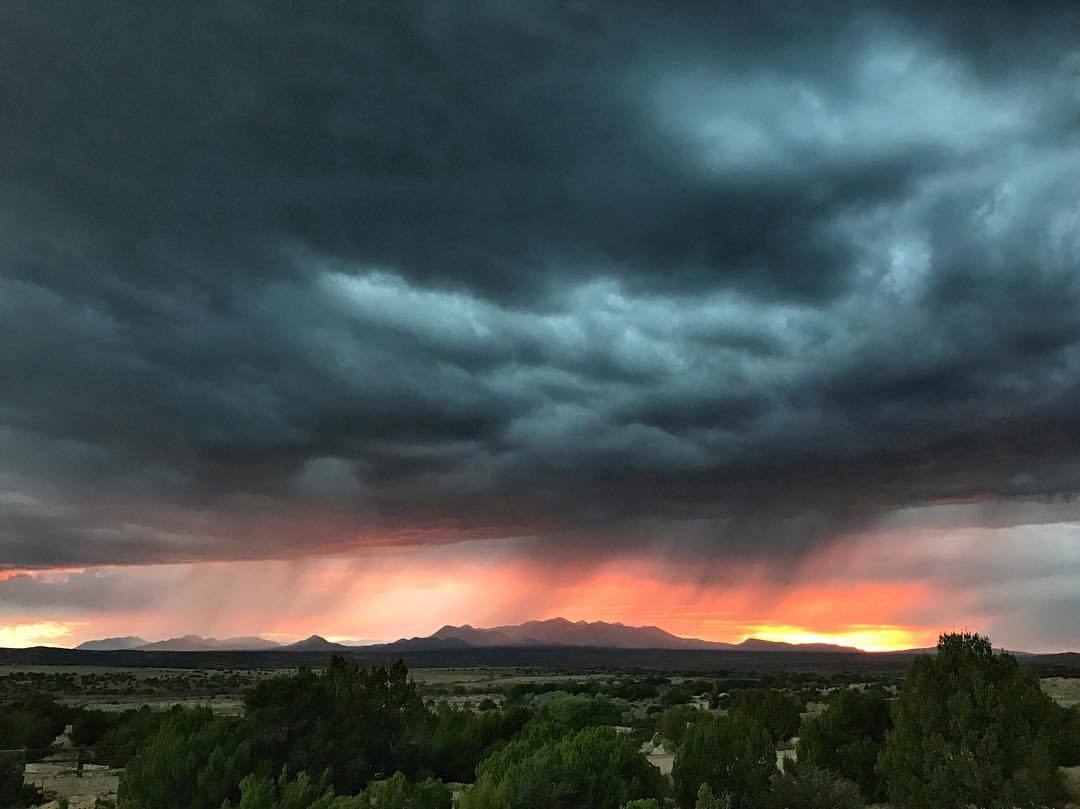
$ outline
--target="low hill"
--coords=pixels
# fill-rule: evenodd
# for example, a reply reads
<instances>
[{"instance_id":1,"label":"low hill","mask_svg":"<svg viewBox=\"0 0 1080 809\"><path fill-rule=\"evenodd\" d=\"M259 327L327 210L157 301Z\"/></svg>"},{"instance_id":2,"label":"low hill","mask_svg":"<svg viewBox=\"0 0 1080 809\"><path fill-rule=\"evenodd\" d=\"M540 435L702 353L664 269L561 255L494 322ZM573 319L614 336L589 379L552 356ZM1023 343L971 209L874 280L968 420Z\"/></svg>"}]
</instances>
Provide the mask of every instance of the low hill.
<instances>
[{"instance_id":1,"label":"low hill","mask_svg":"<svg viewBox=\"0 0 1080 809\"><path fill-rule=\"evenodd\" d=\"M260 651L278 648L280 644L258 637L236 637L221 639L204 637L197 635L185 635L185 636L149 643L136 647L139 651Z\"/></svg>"},{"instance_id":2,"label":"low hill","mask_svg":"<svg viewBox=\"0 0 1080 809\"><path fill-rule=\"evenodd\" d=\"M147 641L140 637L134 636L123 636L86 641L75 647L77 650L94 651L109 651L133 649L146 645Z\"/></svg>"},{"instance_id":3,"label":"low hill","mask_svg":"<svg viewBox=\"0 0 1080 809\"><path fill-rule=\"evenodd\" d=\"M796 644L779 641L773 641L756 638L748 638L733 647L744 651L815 652L827 653L834 652L857 653L863 650L853 647L824 643L808 643Z\"/></svg>"}]
</instances>

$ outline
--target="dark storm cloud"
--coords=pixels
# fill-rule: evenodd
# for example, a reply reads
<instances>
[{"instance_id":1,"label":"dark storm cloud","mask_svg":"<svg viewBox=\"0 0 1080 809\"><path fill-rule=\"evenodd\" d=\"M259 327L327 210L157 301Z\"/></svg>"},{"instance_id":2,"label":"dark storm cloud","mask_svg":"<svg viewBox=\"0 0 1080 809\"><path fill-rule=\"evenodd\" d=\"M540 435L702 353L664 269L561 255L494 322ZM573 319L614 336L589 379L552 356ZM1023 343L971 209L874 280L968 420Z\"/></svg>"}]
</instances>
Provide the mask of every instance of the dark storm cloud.
<instances>
[{"instance_id":1,"label":"dark storm cloud","mask_svg":"<svg viewBox=\"0 0 1080 809\"><path fill-rule=\"evenodd\" d=\"M1060 495L1080 487L1080 389L1080 53L1075 44L1080 17L1067 5L1017 13L1012 4L986 4L971 12L853 4L659 5L646 3L289 5L236 2L211 9L11 2L0 13L0 563L13 567L301 555L354 543L447 541L464 536L534 535L574 540L579 554L664 538L695 553L801 550L879 512L949 498Z\"/></svg>"}]
</instances>

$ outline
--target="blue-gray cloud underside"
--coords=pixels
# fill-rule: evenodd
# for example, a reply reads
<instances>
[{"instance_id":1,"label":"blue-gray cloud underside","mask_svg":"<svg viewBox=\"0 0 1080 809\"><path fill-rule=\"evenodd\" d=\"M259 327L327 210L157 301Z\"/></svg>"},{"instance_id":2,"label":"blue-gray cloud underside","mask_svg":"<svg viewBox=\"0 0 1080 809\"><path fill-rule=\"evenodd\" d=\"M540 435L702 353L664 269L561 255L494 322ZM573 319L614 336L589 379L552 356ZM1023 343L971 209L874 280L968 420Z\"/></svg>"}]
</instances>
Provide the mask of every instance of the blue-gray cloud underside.
<instances>
[{"instance_id":1,"label":"blue-gray cloud underside","mask_svg":"<svg viewBox=\"0 0 1080 809\"><path fill-rule=\"evenodd\" d=\"M1080 482L1080 244L1077 11L1045 4L1021 14L1005 2L962 11L903 4L754 5L440 3L312 6L254 3L196 8L10 3L0 18L0 464L0 563L13 567L294 556L365 542L433 542L473 536L537 536L584 554L663 539L700 553L795 553L882 512L947 499L1046 500L1060 514Z\"/></svg>"}]
</instances>

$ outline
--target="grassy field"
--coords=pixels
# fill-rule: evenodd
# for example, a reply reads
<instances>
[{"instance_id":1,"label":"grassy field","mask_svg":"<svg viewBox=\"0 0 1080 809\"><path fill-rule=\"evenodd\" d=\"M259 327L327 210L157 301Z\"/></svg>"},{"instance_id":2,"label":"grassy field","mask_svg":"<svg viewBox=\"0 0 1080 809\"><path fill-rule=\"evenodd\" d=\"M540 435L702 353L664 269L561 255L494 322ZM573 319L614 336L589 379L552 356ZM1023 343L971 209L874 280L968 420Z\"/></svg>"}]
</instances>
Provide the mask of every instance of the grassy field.
<instances>
[{"instance_id":1,"label":"grassy field","mask_svg":"<svg viewBox=\"0 0 1080 809\"><path fill-rule=\"evenodd\" d=\"M1041 682L1044 692L1062 706L1069 707L1080 705L1080 677L1048 677L1042 679Z\"/></svg>"}]
</instances>

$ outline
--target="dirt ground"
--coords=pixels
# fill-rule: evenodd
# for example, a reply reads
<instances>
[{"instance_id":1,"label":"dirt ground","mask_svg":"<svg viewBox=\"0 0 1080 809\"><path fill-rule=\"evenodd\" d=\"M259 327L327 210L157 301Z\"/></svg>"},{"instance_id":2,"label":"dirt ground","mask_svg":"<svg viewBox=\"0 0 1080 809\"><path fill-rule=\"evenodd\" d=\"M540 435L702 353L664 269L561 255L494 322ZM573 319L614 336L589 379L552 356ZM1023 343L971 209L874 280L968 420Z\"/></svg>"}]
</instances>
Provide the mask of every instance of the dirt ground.
<instances>
[{"instance_id":1,"label":"dirt ground","mask_svg":"<svg viewBox=\"0 0 1080 809\"><path fill-rule=\"evenodd\" d=\"M1065 707L1080 705L1080 678L1050 677L1041 679L1041 684L1044 692L1061 705Z\"/></svg>"},{"instance_id":2,"label":"dirt ground","mask_svg":"<svg viewBox=\"0 0 1080 809\"><path fill-rule=\"evenodd\" d=\"M240 716L243 712L243 699L238 696L204 697L171 697L151 698L134 696L129 698L121 697L85 697L63 698L58 701L67 704L107 712L120 712L138 709L145 705L153 711L166 711L175 705L181 705L188 708L197 707L209 707L218 716Z\"/></svg>"},{"instance_id":3,"label":"dirt ground","mask_svg":"<svg viewBox=\"0 0 1080 809\"><path fill-rule=\"evenodd\" d=\"M23 780L40 788L48 795L56 797L64 797L68 799L70 809L76 809L83 806L92 807L98 797L115 799L119 783L121 771L98 765L84 765L83 773L80 777L71 762L56 762L45 761L26 764Z\"/></svg>"}]
</instances>

